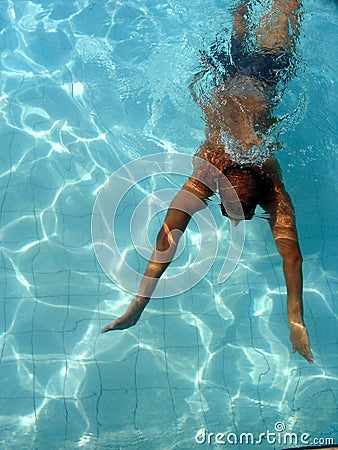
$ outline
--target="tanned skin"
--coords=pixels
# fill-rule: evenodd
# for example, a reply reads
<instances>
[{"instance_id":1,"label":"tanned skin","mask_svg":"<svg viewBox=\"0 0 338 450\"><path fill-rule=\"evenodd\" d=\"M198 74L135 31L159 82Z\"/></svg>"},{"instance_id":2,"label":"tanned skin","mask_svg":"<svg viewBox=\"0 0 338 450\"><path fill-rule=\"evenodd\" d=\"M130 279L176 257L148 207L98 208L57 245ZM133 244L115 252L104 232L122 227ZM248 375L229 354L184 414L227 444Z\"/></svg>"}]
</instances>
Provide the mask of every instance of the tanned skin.
<instances>
[{"instance_id":1,"label":"tanned skin","mask_svg":"<svg viewBox=\"0 0 338 450\"><path fill-rule=\"evenodd\" d=\"M297 236L293 206L282 182L281 170L277 161L271 157L260 170L268 176L272 186L272 192L260 201L260 205L269 215L269 223L277 249L283 260L283 268L287 292L287 311L292 348L312 364L313 358L310 348L308 335L303 319L303 296L302 257ZM178 242L188 225L193 214L206 207L207 193L195 188L190 178L171 202L163 224L157 236L156 246L150 259L136 295L123 315L104 327L100 333L126 329L136 324L148 302L160 278L174 257ZM235 81L248 89L249 94L244 96L233 92L229 83L221 92L215 90L209 102L200 105L204 112L206 124L206 141L209 147L220 145L222 129L232 136L242 150L249 152L252 147L261 144L260 135L257 131L257 123L261 126L262 136L271 117L271 105L269 101L269 94L256 96L249 93L255 91L255 80L242 76ZM293 35L297 34L300 3L296 0L275 0L271 10L264 16L256 33L256 44L258 48L274 51L282 48L292 50L292 37L290 33L290 26L293 30ZM247 10L246 2L242 2L234 13L234 37L241 42L248 33L246 24ZM232 226L236 226L238 221L231 219Z\"/></svg>"}]
</instances>

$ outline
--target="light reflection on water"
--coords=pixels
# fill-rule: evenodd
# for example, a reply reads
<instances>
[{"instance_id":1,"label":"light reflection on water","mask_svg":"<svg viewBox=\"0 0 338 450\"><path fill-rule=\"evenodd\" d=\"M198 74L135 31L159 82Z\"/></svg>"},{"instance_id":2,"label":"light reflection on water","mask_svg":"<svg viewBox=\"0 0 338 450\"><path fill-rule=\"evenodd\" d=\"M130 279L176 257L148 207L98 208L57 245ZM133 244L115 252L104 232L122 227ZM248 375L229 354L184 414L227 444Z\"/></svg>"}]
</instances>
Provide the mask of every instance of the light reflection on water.
<instances>
[{"instance_id":1,"label":"light reflection on water","mask_svg":"<svg viewBox=\"0 0 338 450\"><path fill-rule=\"evenodd\" d=\"M240 264L226 284L215 283L221 263L221 252L207 278L184 296L151 302L139 326L126 332L99 337L100 326L124 311L129 298L108 280L97 265L91 244L90 221L96 193L113 171L133 158L160 150L193 153L203 137L203 123L187 89L200 48L207 45L229 16L220 14L223 6L195 0L193 11L187 2L58 2L42 4L25 1L4 1L1 10L0 175L1 307L0 374L2 382L0 425L2 444L9 448L110 448L193 448L196 431L203 427L215 432L272 431L276 421L283 420L289 431L307 432L315 436L333 436L337 389L337 340L335 292L337 251L334 225L334 171L330 158L336 155L333 78L336 69L320 35L324 22L329 50L337 9L331 1L321 10L313 3L307 7L316 13L316 25L305 17L303 52L310 68L293 81L279 110L281 115L298 104L298 94L307 94L307 116L285 140L286 151L280 157L296 208L304 256L305 314L315 358L313 367L291 354L286 320L285 291L280 262L265 223L256 219L247 228L247 243ZM221 236L226 240L229 226L221 220L216 203L211 205L217 219ZM317 40L305 41L311 33ZM133 251L126 240L125 251ZM304 192L311 201L304 202Z\"/></svg>"}]
</instances>

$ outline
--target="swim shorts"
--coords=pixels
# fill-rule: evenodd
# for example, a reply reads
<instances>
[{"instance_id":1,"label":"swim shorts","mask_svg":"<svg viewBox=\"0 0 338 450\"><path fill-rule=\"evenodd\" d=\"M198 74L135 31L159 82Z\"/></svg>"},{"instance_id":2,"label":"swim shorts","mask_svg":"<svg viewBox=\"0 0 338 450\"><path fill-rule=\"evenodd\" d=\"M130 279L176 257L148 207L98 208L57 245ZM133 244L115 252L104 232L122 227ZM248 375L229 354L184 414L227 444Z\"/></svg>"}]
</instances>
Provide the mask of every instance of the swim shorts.
<instances>
[{"instance_id":1,"label":"swim shorts","mask_svg":"<svg viewBox=\"0 0 338 450\"><path fill-rule=\"evenodd\" d=\"M286 80L290 75L290 70L292 66L290 53L282 49L275 50L267 49L261 49L258 51L249 51L244 48L243 44L238 42L235 38L231 39L230 53L224 49L219 47L217 43L212 45L209 54L205 52L201 52L201 63L206 70L211 70L215 71L219 78L223 81L239 75L250 77L261 81L272 87L276 86L280 80Z\"/></svg>"}]
</instances>

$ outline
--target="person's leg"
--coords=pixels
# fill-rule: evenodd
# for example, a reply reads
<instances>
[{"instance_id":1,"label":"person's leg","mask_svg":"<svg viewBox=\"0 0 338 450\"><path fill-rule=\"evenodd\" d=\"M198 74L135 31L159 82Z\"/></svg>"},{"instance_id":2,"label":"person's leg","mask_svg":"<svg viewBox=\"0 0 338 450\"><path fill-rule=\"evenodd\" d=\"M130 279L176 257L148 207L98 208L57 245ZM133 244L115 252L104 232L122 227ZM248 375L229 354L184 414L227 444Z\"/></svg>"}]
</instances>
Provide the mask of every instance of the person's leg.
<instances>
[{"instance_id":1,"label":"person's leg","mask_svg":"<svg viewBox=\"0 0 338 450\"><path fill-rule=\"evenodd\" d=\"M299 11L301 4L299 0L275 0L270 10L264 15L256 32L257 46L261 49L270 49L274 51L279 51L282 49L291 51L294 38L298 32L299 17L300 15Z\"/></svg>"},{"instance_id":2,"label":"person's leg","mask_svg":"<svg viewBox=\"0 0 338 450\"><path fill-rule=\"evenodd\" d=\"M234 37L239 43L243 41L248 33L248 31L247 20L248 14L247 1L240 3L236 9L234 10L233 17L234 21L233 26L233 35Z\"/></svg>"},{"instance_id":3,"label":"person's leg","mask_svg":"<svg viewBox=\"0 0 338 450\"><path fill-rule=\"evenodd\" d=\"M234 142L240 153L250 152L251 148L262 145L262 138L267 128L275 121L271 117L271 98L275 93L274 82L271 78L274 71L273 65L274 61L262 59L261 63L267 64L266 70L268 81L266 82L252 75L248 76L240 73L226 79L222 85L218 87L202 106L204 112L206 124L206 137L208 141L220 144L224 141L224 135L228 135L230 140ZM257 47L262 49L263 56L269 50L286 53L292 52L293 39L297 31L300 4L299 0L275 0L271 8L264 16L256 32ZM250 2L246 1L240 3L234 12L234 29L233 34L235 38L244 39L248 31L247 23L250 10L248 6ZM283 61L279 59L275 70L276 74L276 85L279 79L277 74L283 71ZM285 69L289 66L289 60L285 58ZM260 72L264 73L265 68L261 67ZM257 64L254 59L252 64Z\"/></svg>"}]
</instances>

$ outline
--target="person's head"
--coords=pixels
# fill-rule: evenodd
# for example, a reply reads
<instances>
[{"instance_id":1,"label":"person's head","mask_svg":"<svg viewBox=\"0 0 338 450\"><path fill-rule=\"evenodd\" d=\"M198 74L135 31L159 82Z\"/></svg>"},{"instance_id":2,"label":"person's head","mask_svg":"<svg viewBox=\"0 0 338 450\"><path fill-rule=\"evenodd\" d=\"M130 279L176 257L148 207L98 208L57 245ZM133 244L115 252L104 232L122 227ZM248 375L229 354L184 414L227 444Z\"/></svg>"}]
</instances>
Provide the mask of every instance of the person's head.
<instances>
[{"instance_id":1,"label":"person's head","mask_svg":"<svg viewBox=\"0 0 338 450\"><path fill-rule=\"evenodd\" d=\"M261 175L252 169L250 168L230 167L223 172L235 191L241 204L239 205L237 200L229 185L223 177L220 177L219 184L219 191L221 199L221 210L223 215L230 218L230 219L235 226L243 217L240 207L242 207L245 220L251 220L255 213L256 207L261 198L262 188Z\"/></svg>"}]
</instances>

